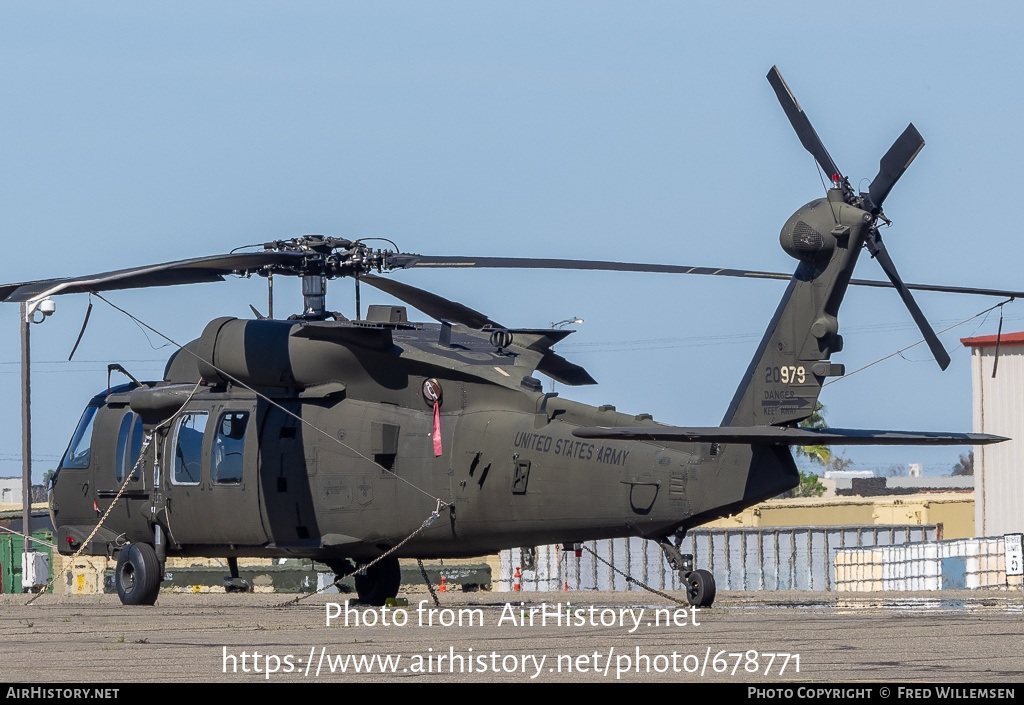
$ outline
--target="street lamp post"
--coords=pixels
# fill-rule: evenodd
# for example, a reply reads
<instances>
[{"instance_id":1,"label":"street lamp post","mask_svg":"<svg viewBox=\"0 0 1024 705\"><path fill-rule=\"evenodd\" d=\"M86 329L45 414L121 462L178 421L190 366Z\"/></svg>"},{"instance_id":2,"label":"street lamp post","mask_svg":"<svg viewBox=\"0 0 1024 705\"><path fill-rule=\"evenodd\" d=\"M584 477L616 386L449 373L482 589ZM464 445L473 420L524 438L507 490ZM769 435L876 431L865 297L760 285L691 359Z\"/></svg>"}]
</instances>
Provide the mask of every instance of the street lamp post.
<instances>
[{"instance_id":1,"label":"street lamp post","mask_svg":"<svg viewBox=\"0 0 1024 705\"><path fill-rule=\"evenodd\" d=\"M30 310L28 302L22 302L20 326L21 332L21 385L22 407L22 509L23 513L22 532L25 536L23 544L22 569L23 579L29 560L31 529L31 427L30 404L30 322L33 314ZM23 581L22 589L26 588Z\"/></svg>"},{"instance_id":2,"label":"street lamp post","mask_svg":"<svg viewBox=\"0 0 1024 705\"><path fill-rule=\"evenodd\" d=\"M40 323L55 311L53 300L46 298L22 302L20 310L21 354L22 439L22 532L24 536L22 560L22 591L33 588L25 580L29 573L32 534L31 519L31 416L30 403L31 397L30 374L30 323ZM36 321L35 316L37 312L43 315Z\"/></svg>"}]
</instances>

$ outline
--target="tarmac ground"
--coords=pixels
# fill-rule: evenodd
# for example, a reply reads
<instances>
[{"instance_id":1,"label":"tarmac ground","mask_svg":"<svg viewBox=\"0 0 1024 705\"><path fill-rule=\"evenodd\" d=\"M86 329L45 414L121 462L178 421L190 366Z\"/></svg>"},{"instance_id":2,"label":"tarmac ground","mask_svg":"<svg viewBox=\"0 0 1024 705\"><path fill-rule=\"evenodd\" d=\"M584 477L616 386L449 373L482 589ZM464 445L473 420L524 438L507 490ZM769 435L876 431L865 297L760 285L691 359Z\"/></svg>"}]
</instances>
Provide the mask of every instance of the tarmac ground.
<instances>
[{"instance_id":1,"label":"tarmac ground","mask_svg":"<svg viewBox=\"0 0 1024 705\"><path fill-rule=\"evenodd\" d=\"M26 595L0 595L0 682L57 684L155 682L335 682L339 681L490 682L748 682L784 686L797 682L1014 683L1024 672L1024 593L1016 590L934 593L891 593L721 592L712 608L694 610L655 594L638 592L444 593L437 608L427 592L407 594L408 606L385 608L345 605L346 595L316 595L283 607L292 596L276 594L162 593L154 607L123 607L115 595L44 595L26 607Z\"/></svg>"}]
</instances>

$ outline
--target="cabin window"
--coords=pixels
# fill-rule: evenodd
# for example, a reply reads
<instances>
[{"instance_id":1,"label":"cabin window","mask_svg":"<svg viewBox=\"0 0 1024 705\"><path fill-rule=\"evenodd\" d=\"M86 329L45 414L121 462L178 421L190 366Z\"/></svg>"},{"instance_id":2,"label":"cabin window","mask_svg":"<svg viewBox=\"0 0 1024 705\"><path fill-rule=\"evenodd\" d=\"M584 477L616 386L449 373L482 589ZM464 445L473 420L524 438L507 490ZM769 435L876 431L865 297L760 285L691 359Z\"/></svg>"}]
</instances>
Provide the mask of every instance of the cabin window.
<instances>
[{"instance_id":1,"label":"cabin window","mask_svg":"<svg viewBox=\"0 0 1024 705\"><path fill-rule=\"evenodd\" d=\"M213 444L211 463L211 476L214 483L219 484L240 484L242 480L245 432L248 424L249 412L227 411L220 416Z\"/></svg>"},{"instance_id":2,"label":"cabin window","mask_svg":"<svg viewBox=\"0 0 1024 705\"><path fill-rule=\"evenodd\" d=\"M93 428L97 407L90 406L84 412L62 461L60 468L76 469L87 468L90 462L90 451Z\"/></svg>"},{"instance_id":3,"label":"cabin window","mask_svg":"<svg viewBox=\"0 0 1024 705\"><path fill-rule=\"evenodd\" d=\"M193 412L182 415L176 427L173 442L173 459L172 482L176 484L199 484L201 478L202 456L202 445L208 416L206 412Z\"/></svg>"},{"instance_id":4,"label":"cabin window","mask_svg":"<svg viewBox=\"0 0 1024 705\"><path fill-rule=\"evenodd\" d=\"M137 465L141 451L144 433L141 419L138 415L129 412L123 417L119 430L117 444L115 466L115 476L118 483L122 483L127 473L132 470L132 481L140 480L141 462Z\"/></svg>"}]
</instances>

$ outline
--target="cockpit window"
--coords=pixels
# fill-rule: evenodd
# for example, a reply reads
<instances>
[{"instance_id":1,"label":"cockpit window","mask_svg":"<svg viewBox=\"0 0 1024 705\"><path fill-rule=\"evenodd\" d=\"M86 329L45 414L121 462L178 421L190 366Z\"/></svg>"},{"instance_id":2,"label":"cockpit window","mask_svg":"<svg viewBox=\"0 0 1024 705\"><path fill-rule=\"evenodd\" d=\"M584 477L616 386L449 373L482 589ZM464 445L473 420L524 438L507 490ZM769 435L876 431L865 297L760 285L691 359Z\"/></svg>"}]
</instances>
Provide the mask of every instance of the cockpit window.
<instances>
[{"instance_id":1,"label":"cockpit window","mask_svg":"<svg viewBox=\"0 0 1024 705\"><path fill-rule=\"evenodd\" d=\"M76 469L88 468L90 461L90 453L93 428L97 407L89 406L84 412L59 468Z\"/></svg>"},{"instance_id":2,"label":"cockpit window","mask_svg":"<svg viewBox=\"0 0 1024 705\"><path fill-rule=\"evenodd\" d=\"M173 443L173 461L172 482L176 484L198 484L201 478L202 456L202 445L208 416L206 412L194 412L185 414L181 417L176 428Z\"/></svg>"}]
</instances>

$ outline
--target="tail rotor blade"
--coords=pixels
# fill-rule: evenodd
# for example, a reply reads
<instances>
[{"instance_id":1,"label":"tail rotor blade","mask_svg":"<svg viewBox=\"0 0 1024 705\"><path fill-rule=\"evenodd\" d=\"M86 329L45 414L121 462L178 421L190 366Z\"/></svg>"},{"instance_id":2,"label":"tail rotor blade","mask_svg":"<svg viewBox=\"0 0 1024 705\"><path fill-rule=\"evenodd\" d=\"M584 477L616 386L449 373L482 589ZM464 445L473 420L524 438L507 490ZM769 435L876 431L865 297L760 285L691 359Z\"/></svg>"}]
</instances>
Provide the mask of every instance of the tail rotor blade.
<instances>
[{"instance_id":1,"label":"tail rotor blade","mask_svg":"<svg viewBox=\"0 0 1024 705\"><path fill-rule=\"evenodd\" d=\"M940 367L943 371L947 368L951 360L928 321L914 299L910 291L903 283L878 233L874 231L868 238L866 243L871 254L875 257L894 286L913 317Z\"/></svg>"},{"instance_id":2,"label":"tail rotor blade","mask_svg":"<svg viewBox=\"0 0 1024 705\"><path fill-rule=\"evenodd\" d=\"M869 195L873 206L879 209L893 187L914 160L925 144L924 140L911 122L905 130L880 160L880 170L869 186Z\"/></svg>"},{"instance_id":3,"label":"tail rotor blade","mask_svg":"<svg viewBox=\"0 0 1024 705\"><path fill-rule=\"evenodd\" d=\"M790 121L805 149L812 154L822 169L826 171L829 178L842 177L842 174L830 156L795 97L782 77L776 66L773 66L767 75L768 80L775 92L782 107Z\"/></svg>"}]
</instances>

